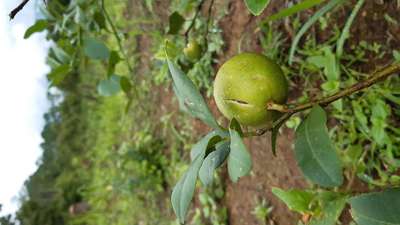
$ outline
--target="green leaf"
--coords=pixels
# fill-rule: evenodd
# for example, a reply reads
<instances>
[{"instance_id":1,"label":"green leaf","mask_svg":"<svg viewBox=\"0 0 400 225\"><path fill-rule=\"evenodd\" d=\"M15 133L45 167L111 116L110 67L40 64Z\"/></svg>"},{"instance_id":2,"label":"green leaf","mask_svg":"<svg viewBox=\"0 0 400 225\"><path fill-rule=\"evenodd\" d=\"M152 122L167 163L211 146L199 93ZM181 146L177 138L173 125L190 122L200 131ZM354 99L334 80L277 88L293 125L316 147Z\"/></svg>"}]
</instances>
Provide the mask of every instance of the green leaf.
<instances>
[{"instance_id":1,"label":"green leaf","mask_svg":"<svg viewBox=\"0 0 400 225\"><path fill-rule=\"evenodd\" d=\"M342 168L341 163L333 145L329 137L326 125L327 118L325 112L319 105L313 107L310 113L304 121L300 125L296 131L295 146L295 154L297 162L303 173L309 180L324 187L331 187L340 186L343 182Z\"/></svg>"},{"instance_id":2,"label":"green leaf","mask_svg":"<svg viewBox=\"0 0 400 225\"><path fill-rule=\"evenodd\" d=\"M127 94L129 94L130 90L131 90L132 86L128 78L124 76L121 76L120 79L120 86L123 91Z\"/></svg>"},{"instance_id":3,"label":"green leaf","mask_svg":"<svg viewBox=\"0 0 400 225\"><path fill-rule=\"evenodd\" d=\"M336 57L332 52L331 48L327 47L323 48L324 54L325 55L321 55L311 56L307 58L307 62L317 67L318 68L323 68L324 70L324 76L325 74L327 80L330 81L335 81L339 82L340 75L340 71L336 60Z\"/></svg>"},{"instance_id":4,"label":"green leaf","mask_svg":"<svg viewBox=\"0 0 400 225\"><path fill-rule=\"evenodd\" d=\"M117 94L121 89L120 83L121 77L117 75L112 75L109 79L100 81L97 88L99 94L103 96L111 96Z\"/></svg>"},{"instance_id":5,"label":"green leaf","mask_svg":"<svg viewBox=\"0 0 400 225\"><path fill-rule=\"evenodd\" d=\"M187 75L184 74L173 61L171 61L169 57L168 52L166 52L167 56L167 61L170 73L172 77L175 88L175 93L179 99L180 102L184 104L192 116L198 118L207 124L211 127L216 129L220 129L220 128L203 98L194 84Z\"/></svg>"},{"instance_id":6,"label":"green leaf","mask_svg":"<svg viewBox=\"0 0 400 225\"><path fill-rule=\"evenodd\" d=\"M286 191L278 188L273 187L275 188L272 188L272 193L285 203L290 210L295 211L301 213L311 213L312 211L309 206L312 201L315 197L315 193L311 192L312 191L298 190L290 190Z\"/></svg>"},{"instance_id":7,"label":"green leaf","mask_svg":"<svg viewBox=\"0 0 400 225\"><path fill-rule=\"evenodd\" d=\"M351 207L351 212L352 216L358 225L396 225L400 224L400 188L392 188L394 189L389 189L379 192L364 194L354 197L349 200Z\"/></svg>"},{"instance_id":8,"label":"green leaf","mask_svg":"<svg viewBox=\"0 0 400 225\"><path fill-rule=\"evenodd\" d=\"M227 136L223 133L218 131L212 131L205 136L192 147L190 156L192 161L204 152L206 152L206 150L217 143L222 139L221 136Z\"/></svg>"},{"instance_id":9,"label":"green leaf","mask_svg":"<svg viewBox=\"0 0 400 225\"><path fill-rule=\"evenodd\" d=\"M251 157L240 135L241 131L236 130L233 128L238 127L238 123L236 119L232 119L229 130L230 134L231 141L230 146L230 152L228 158L228 172L230 177L233 182L237 182L240 177L247 175L251 171L252 163Z\"/></svg>"},{"instance_id":10,"label":"green leaf","mask_svg":"<svg viewBox=\"0 0 400 225\"><path fill-rule=\"evenodd\" d=\"M273 127L271 134L271 140L272 152L275 157L276 155L276 143L279 132L280 127L287 121L285 120L283 121L280 122L280 123Z\"/></svg>"},{"instance_id":11,"label":"green leaf","mask_svg":"<svg viewBox=\"0 0 400 225\"><path fill-rule=\"evenodd\" d=\"M317 67L318 68L325 68L326 64L326 57L322 55L315 55L308 57L306 61L311 64Z\"/></svg>"},{"instance_id":12,"label":"green leaf","mask_svg":"<svg viewBox=\"0 0 400 225\"><path fill-rule=\"evenodd\" d=\"M298 44L301 38L308 29L322 16L326 13L331 10L338 4L344 2L344 0L332 0L320 9L311 17L307 20L307 21L300 29L297 33L293 41L290 49L289 58L289 64L291 65L293 61L294 55Z\"/></svg>"},{"instance_id":13,"label":"green leaf","mask_svg":"<svg viewBox=\"0 0 400 225\"><path fill-rule=\"evenodd\" d=\"M40 32L46 29L48 25L48 21L46 20L37 20L34 25L33 25L27 29L24 35L24 39L26 39L30 37L33 34L37 32Z\"/></svg>"},{"instance_id":14,"label":"green leaf","mask_svg":"<svg viewBox=\"0 0 400 225\"><path fill-rule=\"evenodd\" d=\"M347 20L339 38L337 41L336 55L338 60L340 59L343 53L343 48L345 41L350 35L350 29L353 22L356 16L363 5L365 1L366 0L358 0L358 1L351 13L349 18Z\"/></svg>"},{"instance_id":15,"label":"green leaf","mask_svg":"<svg viewBox=\"0 0 400 225\"><path fill-rule=\"evenodd\" d=\"M390 109L383 100L377 99L376 99L372 107L371 121L372 123L371 134L374 139L374 141L379 144L378 145L382 146L384 144L387 137L385 130L387 126L386 120L388 115L390 114Z\"/></svg>"},{"instance_id":16,"label":"green leaf","mask_svg":"<svg viewBox=\"0 0 400 225\"><path fill-rule=\"evenodd\" d=\"M59 62L63 64L68 64L70 62L71 58L69 54L62 48L58 45L55 45L51 47L51 51L53 52L55 57L57 60Z\"/></svg>"},{"instance_id":17,"label":"green leaf","mask_svg":"<svg viewBox=\"0 0 400 225\"><path fill-rule=\"evenodd\" d=\"M111 51L109 57L108 63L107 74L108 76L112 75L115 71L115 68L117 64L121 61L121 59L117 51Z\"/></svg>"},{"instance_id":18,"label":"green leaf","mask_svg":"<svg viewBox=\"0 0 400 225\"><path fill-rule=\"evenodd\" d=\"M250 12L254 15L257 16L261 14L267 6L269 4L270 0L245 0L245 3Z\"/></svg>"},{"instance_id":19,"label":"green leaf","mask_svg":"<svg viewBox=\"0 0 400 225\"><path fill-rule=\"evenodd\" d=\"M96 39L92 38L85 38L84 41L84 52L89 58L97 60L104 60L108 59L110 54L109 50L106 45L102 42Z\"/></svg>"},{"instance_id":20,"label":"green leaf","mask_svg":"<svg viewBox=\"0 0 400 225\"><path fill-rule=\"evenodd\" d=\"M181 28L185 21L185 19L177 12L175 12L171 14L169 18L169 29L168 34L177 34Z\"/></svg>"},{"instance_id":21,"label":"green leaf","mask_svg":"<svg viewBox=\"0 0 400 225\"><path fill-rule=\"evenodd\" d=\"M48 78L51 82L50 86L57 86L63 81L66 76L70 71L70 66L66 64L62 65L61 65L54 69L48 74Z\"/></svg>"},{"instance_id":22,"label":"green leaf","mask_svg":"<svg viewBox=\"0 0 400 225\"><path fill-rule=\"evenodd\" d=\"M309 224L310 225L334 225L338 224L336 223L344 208L347 200L347 196L342 196L338 198L331 200L328 202L323 203L323 206L322 211L320 216L316 217L312 217L312 219Z\"/></svg>"},{"instance_id":23,"label":"green leaf","mask_svg":"<svg viewBox=\"0 0 400 225\"><path fill-rule=\"evenodd\" d=\"M106 29L106 21L105 16L100 12L98 11L94 13L93 18L96 23L99 27L101 29Z\"/></svg>"},{"instance_id":24,"label":"green leaf","mask_svg":"<svg viewBox=\"0 0 400 225\"><path fill-rule=\"evenodd\" d=\"M393 50L393 56L395 60L395 62L400 62L400 51L396 50Z\"/></svg>"},{"instance_id":25,"label":"green leaf","mask_svg":"<svg viewBox=\"0 0 400 225\"><path fill-rule=\"evenodd\" d=\"M268 22L280 19L287 17L304 10L308 9L325 1L326 0L305 0L301 2L288 8L281 10L277 13L272 15L265 20L264 23L268 23Z\"/></svg>"},{"instance_id":26,"label":"green leaf","mask_svg":"<svg viewBox=\"0 0 400 225\"><path fill-rule=\"evenodd\" d=\"M226 142L221 142L216 145L216 150L210 153L205 159L200 169L199 173L199 177L202 182L204 185L208 185L212 183L214 175L214 171L220 166L222 165L229 153L229 142L225 141Z\"/></svg>"},{"instance_id":27,"label":"green leaf","mask_svg":"<svg viewBox=\"0 0 400 225\"><path fill-rule=\"evenodd\" d=\"M367 135L367 138L369 135L368 120L364 112L363 113L363 108L360 104L360 103L356 101L352 101L353 114L354 114L356 121L362 126L358 126L358 127L363 133Z\"/></svg>"},{"instance_id":28,"label":"green leaf","mask_svg":"<svg viewBox=\"0 0 400 225\"><path fill-rule=\"evenodd\" d=\"M182 176L180 180L174 188L171 198L172 203L174 211L181 223L184 223L185 217L187 213L190 202L193 196L194 191L197 177L201 166L202 166L204 159L207 154L207 149L215 144L221 140L220 134L224 134L218 131L212 131L204 137L197 143L193 146L191 151L192 163L190 167L186 173Z\"/></svg>"},{"instance_id":29,"label":"green leaf","mask_svg":"<svg viewBox=\"0 0 400 225\"><path fill-rule=\"evenodd\" d=\"M188 211L189 206L194 194L198 172L201 166L204 159L205 153L197 156L195 160L192 163L187 172L183 175L174 188L172 192L171 199L173 209L181 224L185 223L185 218Z\"/></svg>"},{"instance_id":30,"label":"green leaf","mask_svg":"<svg viewBox=\"0 0 400 225\"><path fill-rule=\"evenodd\" d=\"M129 111L129 110L133 103L134 99L133 98L128 96L128 102L126 103L125 110L124 111L126 115Z\"/></svg>"}]
</instances>

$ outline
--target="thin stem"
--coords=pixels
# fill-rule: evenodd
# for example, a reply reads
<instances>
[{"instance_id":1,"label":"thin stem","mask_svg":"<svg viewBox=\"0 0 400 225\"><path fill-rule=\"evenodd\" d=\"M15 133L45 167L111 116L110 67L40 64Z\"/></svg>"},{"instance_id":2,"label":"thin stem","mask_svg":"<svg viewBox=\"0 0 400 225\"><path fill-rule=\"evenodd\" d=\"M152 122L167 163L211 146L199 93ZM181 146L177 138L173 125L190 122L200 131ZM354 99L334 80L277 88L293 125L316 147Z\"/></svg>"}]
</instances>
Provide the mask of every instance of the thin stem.
<instances>
[{"instance_id":1,"label":"thin stem","mask_svg":"<svg viewBox=\"0 0 400 225\"><path fill-rule=\"evenodd\" d=\"M214 0L211 0L208 10L208 15L206 23L206 27L204 36L205 42L205 48L207 51L208 47L208 38L209 30L209 26L212 10L212 8L214 4Z\"/></svg>"},{"instance_id":2,"label":"thin stem","mask_svg":"<svg viewBox=\"0 0 400 225\"><path fill-rule=\"evenodd\" d=\"M105 5L104 0L102 0L101 3L102 10L105 16L107 21L110 25L113 33L117 41L120 51L125 59L127 66L130 72L133 72L133 67L131 66L126 53L122 45L122 41L114 24L105 7Z\"/></svg>"},{"instance_id":3,"label":"thin stem","mask_svg":"<svg viewBox=\"0 0 400 225\"><path fill-rule=\"evenodd\" d=\"M14 18L24 7L29 1L30 0L23 0L20 4L9 13L10 20L14 19Z\"/></svg>"},{"instance_id":4,"label":"thin stem","mask_svg":"<svg viewBox=\"0 0 400 225\"><path fill-rule=\"evenodd\" d=\"M205 1L206 0L202 0L198 5L196 9L195 15L194 16L191 22L191 23L185 32L185 38L187 42L189 39L189 34L191 30L194 26L196 20L200 12Z\"/></svg>"},{"instance_id":5,"label":"thin stem","mask_svg":"<svg viewBox=\"0 0 400 225\"><path fill-rule=\"evenodd\" d=\"M400 72L400 63L396 63L385 67L377 71L368 77L368 78L353 85L348 88L339 91L332 95L312 101L307 103L296 105L282 105L276 104L271 102L267 103L267 110L273 110L278 111L284 113L278 120L274 121L272 125L254 132L246 133L245 136L260 136L271 130L279 124L282 123L288 119L294 114L311 108L315 105L319 104L320 106L324 107L337 100L367 88L377 83L386 79L392 75Z\"/></svg>"},{"instance_id":6,"label":"thin stem","mask_svg":"<svg viewBox=\"0 0 400 225\"><path fill-rule=\"evenodd\" d=\"M214 4L214 0L211 0L208 10L208 15L206 23L206 30L205 36L206 40L209 32L209 26L212 10L212 8Z\"/></svg>"},{"instance_id":7,"label":"thin stem","mask_svg":"<svg viewBox=\"0 0 400 225\"><path fill-rule=\"evenodd\" d=\"M105 3L104 0L102 0L101 3L101 7L107 21L110 25L113 33L117 41L119 49L123 56L124 60L125 61L129 71L131 74L135 71L134 70L132 66L129 61L127 53L126 54L125 50L122 45L122 41L114 24L112 20L105 7ZM136 97L140 96L139 95L137 89L135 85L133 85L132 88Z\"/></svg>"}]
</instances>

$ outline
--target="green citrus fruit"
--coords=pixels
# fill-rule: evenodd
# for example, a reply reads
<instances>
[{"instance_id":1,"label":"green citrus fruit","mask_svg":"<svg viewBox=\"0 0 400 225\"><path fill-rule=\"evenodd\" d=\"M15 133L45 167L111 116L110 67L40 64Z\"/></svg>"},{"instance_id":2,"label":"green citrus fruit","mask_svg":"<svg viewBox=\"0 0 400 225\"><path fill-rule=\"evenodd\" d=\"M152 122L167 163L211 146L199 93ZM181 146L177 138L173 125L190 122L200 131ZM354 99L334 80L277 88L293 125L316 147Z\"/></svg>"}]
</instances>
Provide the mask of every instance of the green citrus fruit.
<instances>
[{"instance_id":1,"label":"green citrus fruit","mask_svg":"<svg viewBox=\"0 0 400 225\"><path fill-rule=\"evenodd\" d=\"M277 111L266 110L267 103L271 101L278 104L282 104L286 102L288 91L288 83L280 67L270 59L260 54L252 53L243 53L233 57L222 65L217 74L214 83L214 97L218 108L223 115L229 119L236 118L240 124L255 127L260 127L271 123L278 115Z\"/></svg>"},{"instance_id":2,"label":"green citrus fruit","mask_svg":"<svg viewBox=\"0 0 400 225\"><path fill-rule=\"evenodd\" d=\"M195 40L191 40L186 46L183 51L184 51L184 55L191 61L195 61L199 59L200 59L201 55L202 52L201 47L197 41Z\"/></svg>"}]
</instances>

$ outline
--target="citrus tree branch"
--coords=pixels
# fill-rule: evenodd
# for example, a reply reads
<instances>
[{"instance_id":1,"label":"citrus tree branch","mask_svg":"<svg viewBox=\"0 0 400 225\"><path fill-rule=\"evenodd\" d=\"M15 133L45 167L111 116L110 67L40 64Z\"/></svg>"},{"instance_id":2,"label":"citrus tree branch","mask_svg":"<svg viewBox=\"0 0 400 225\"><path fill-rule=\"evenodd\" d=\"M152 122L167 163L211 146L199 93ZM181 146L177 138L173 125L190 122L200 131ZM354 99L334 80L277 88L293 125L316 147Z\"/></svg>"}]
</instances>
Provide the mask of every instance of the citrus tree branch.
<instances>
[{"instance_id":1,"label":"citrus tree branch","mask_svg":"<svg viewBox=\"0 0 400 225\"><path fill-rule=\"evenodd\" d=\"M127 53L126 54L125 50L122 45L122 41L116 28L111 18L106 9L104 0L101 0L101 7L107 21L111 27L113 35L114 35L116 40L117 40L119 50L122 54L127 67L132 76L132 73L135 71L130 63ZM133 91L135 96L139 96L138 90L137 89L135 85L133 85L132 88Z\"/></svg>"},{"instance_id":2,"label":"citrus tree branch","mask_svg":"<svg viewBox=\"0 0 400 225\"><path fill-rule=\"evenodd\" d=\"M392 64L381 69L377 71L372 74L366 79L355 84L345 89L339 91L329 96L325 97L312 101L303 104L293 105L284 105L276 104L272 102L267 103L267 110L273 110L278 111L284 114L270 126L256 131L244 134L244 136L258 136L262 135L271 130L275 128L284 122L288 119L294 114L311 108L315 105L319 104L320 106L324 107L337 100L367 88L377 83L386 79L390 76L394 74L400 73L400 63Z\"/></svg>"},{"instance_id":3,"label":"citrus tree branch","mask_svg":"<svg viewBox=\"0 0 400 225\"><path fill-rule=\"evenodd\" d=\"M196 9L195 15L194 16L191 22L191 23L187 29L184 34L186 40L187 42L189 38L189 34L191 30L194 26L196 20L200 12L205 1L206 0L202 0L198 5Z\"/></svg>"},{"instance_id":4,"label":"citrus tree branch","mask_svg":"<svg viewBox=\"0 0 400 225\"><path fill-rule=\"evenodd\" d=\"M10 20L14 19L14 18L24 7L29 1L30 0L23 0L20 4L9 13Z\"/></svg>"},{"instance_id":5,"label":"citrus tree branch","mask_svg":"<svg viewBox=\"0 0 400 225\"><path fill-rule=\"evenodd\" d=\"M133 73L133 68L130 63L129 61L126 53L125 50L122 45L122 41L116 28L114 24L105 7L105 5L104 0L102 0L101 3L101 7L107 21L111 27L113 33L117 41L119 49L123 56L127 65L129 72Z\"/></svg>"}]
</instances>

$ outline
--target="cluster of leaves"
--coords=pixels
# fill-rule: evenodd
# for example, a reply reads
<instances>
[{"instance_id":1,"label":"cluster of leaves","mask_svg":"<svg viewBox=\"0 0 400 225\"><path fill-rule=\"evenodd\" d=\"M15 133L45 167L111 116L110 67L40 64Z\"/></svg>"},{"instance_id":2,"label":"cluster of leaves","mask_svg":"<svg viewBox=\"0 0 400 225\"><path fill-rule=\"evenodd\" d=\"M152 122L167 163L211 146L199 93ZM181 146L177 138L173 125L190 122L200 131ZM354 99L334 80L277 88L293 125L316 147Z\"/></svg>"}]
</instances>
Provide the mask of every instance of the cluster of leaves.
<instances>
[{"instance_id":1,"label":"cluster of leaves","mask_svg":"<svg viewBox=\"0 0 400 225\"><path fill-rule=\"evenodd\" d=\"M197 12L194 8L202 5L202 1L192 1L182 1L172 2L171 9L173 12L169 17L169 26L164 35L160 37L160 44L155 56L161 63L156 70L156 73L154 77L156 84L168 83L168 68L165 63L164 42L166 38L170 40L169 48L170 54L178 58L178 63L186 74L190 77L197 87L202 91L206 91L207 96L210 96L212 88L211 86L214 74L213 64L216 63L214 55L221 54L223 45L222 32L217 25L218 21L223 15L224 7L219 8L215 16L208 15L204 16ZM189 42L195 42L199 44L200 52L198 59L190 59L187 55L181 54ZM187 35L179 35L183 32L188 32Z\"/></svg>"},{"instance_id":2,"label":"cluster of leaves","mask_svg":"<svg viewBox=\"0 0 400 225\"><path fill-rule=\"evenodd\" d=\"M37 20L25 33L24 38L28 38L33 34L47 29L47 38L53 41L54 45L51 46L47 61L52 71L48 74L48 78L52 86L62 88L65 79L68 79L68 75L76 73L83 62L87 59L97 60L103 62L107 62L107 68L106 78L98 84L98 91L100 95L107 96L115 95L122 90L130 97L132 94L132 88L131 81L125 76L115 75L115 66L122 60L120 50L109 50L105 43L98 38L103 33L114 33L119 42L121 38L119 33L113 29L113 25L105 9L104 1L84 1L75 0L71 1L50 1L45 6L41 6L41 11L45 19ZM132 72L128 62L128 69Z\"/></svg>"}]
</instances>

